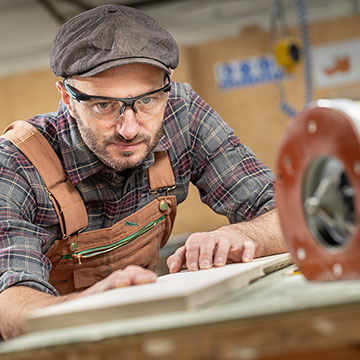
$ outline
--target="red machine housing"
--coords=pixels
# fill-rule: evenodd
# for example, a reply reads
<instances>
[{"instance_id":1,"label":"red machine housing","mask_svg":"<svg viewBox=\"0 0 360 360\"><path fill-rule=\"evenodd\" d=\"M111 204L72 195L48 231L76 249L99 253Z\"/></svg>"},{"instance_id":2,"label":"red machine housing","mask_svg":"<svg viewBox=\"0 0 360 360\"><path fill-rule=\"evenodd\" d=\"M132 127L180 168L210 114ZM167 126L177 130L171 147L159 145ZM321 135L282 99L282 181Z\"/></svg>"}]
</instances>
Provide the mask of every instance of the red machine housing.
<instances>
[{"instance_id":1,"label":"red machine housing","mask_svg":"<svg viewBox=\"0 0 360 360\"><path fill-rule=\"evenodd\" d=\"M358 120L354 118L352 114L360 114L360 107L354 102L349 101L350 107L340 101L341 107L333 100L323 100L323 107L320 100L302 112L292 121L288 127L277 157L275 186L277 206L284 237L294 261L308 280L321 281L344 279L360 279L360 224L359 220L360 199L360 141ZM347 188L348 192L351 186L352 196L345 201L348 212L343 211L344 207L338 199L342 198L329 192L337 193L336 186L328 185L332 180L322 179L324 184L329 187L328 194L323 191L321 202L326 203L320 211L317 207L319 201L315 198L304 196L312 165L316 159L336 159L331 161L342 166L346 178L349 184ZM325 241L321 234L323 229L317 231L316 227L322 227L320 220L313 221L312 212L317 216L318 212L325 220L325 227L331 234L332 228L331 223L341 226L341 217L337 216L337 211L342 213L346 222L350 216L353 220L353 224L349 228L349 236L344 236L344 244L336 244ZM316 205L311 211L304 206L312 202ZM317 173L315 168L312 176L322 177L321 172Z\"/></svg>"}]
</instances>

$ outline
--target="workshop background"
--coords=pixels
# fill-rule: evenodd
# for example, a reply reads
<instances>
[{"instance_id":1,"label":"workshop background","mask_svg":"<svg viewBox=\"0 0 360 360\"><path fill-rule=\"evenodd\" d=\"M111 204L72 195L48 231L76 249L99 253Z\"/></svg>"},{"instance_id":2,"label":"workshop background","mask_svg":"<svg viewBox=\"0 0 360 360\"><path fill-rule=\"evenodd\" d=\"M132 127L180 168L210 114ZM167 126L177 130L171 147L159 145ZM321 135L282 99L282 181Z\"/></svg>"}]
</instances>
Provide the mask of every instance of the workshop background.
<instances>
[{"instance_id":1,"label":"workshop background","mask_svg":"<svg viewBox=\"0 0 360 360\"><path fill-rule=\"evenodd\" d=\"M180 46L180 65L174 75L174 80L191 83L196 92L206 100L225 120L233 129L242 142L250 147L261 160L274 169L278 149L286 127L293 115L302 109L311 99L326 98L337 98L360 99L360 0L143 0L122 1L82 0L0 0L0 132L12 121L28 118L36 114L57 110L59 95L55 87L56 78L49 69L49 56L53 38L62 23L77 13L89 8L108 3L122 4L136 7L153 17L174 35ZM228 222L225 218L218 216L201 203L197 190L192 187L187 201L180 205L173 235L182 237L190 232L210 230ZM290 60L281 51L288 48L295 49ZM273 51L276 45L280 46L280 52ZM300 61L296 60L300 49Z\"/></svg>"}]
</instances>

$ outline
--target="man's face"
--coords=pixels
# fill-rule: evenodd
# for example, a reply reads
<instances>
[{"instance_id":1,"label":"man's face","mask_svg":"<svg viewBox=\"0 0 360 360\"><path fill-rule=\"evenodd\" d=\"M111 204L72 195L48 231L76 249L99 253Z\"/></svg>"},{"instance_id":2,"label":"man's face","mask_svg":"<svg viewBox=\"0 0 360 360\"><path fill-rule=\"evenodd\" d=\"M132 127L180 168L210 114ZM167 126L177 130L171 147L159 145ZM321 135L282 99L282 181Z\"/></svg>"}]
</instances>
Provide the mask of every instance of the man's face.
<instances>
[{"instance_id":1,"label":"man's face","mask_svg":"<svg viewBox=\"0 0 360 360\"><path fill-rule=\"evenodd\" d=\"M67 104L71 114L75 119L82 138L85 143L104 164L118 171L133 168L141 164L145 157L153 150L163 133L163 124L164 112L167 100L166 94L162 93L161 102L152 112L144 114L139 109L137 114L131 106L125 108L122 115L116 110L116 120L110 120L105 116L106 120L97 115L98 111L94 112L94 108L100 111L109 105L99 100L80 101L80 103L73 99ZM99 96L122 98L134 97L162 88L164 84L164 72L150 65L132 64L118 67L104 72L92 77L82 78L78 77L70 79L69 84L81 93ZM152 101L146 98L145 102Z\"/></svg>"}]
</instances>

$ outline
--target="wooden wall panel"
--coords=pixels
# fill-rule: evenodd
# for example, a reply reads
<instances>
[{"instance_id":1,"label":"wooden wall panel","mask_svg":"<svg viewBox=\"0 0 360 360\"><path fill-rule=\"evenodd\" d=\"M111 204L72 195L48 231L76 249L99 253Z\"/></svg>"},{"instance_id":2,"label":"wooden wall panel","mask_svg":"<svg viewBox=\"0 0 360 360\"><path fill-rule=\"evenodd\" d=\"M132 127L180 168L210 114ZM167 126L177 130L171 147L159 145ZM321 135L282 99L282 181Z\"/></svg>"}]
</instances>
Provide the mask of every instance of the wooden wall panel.
<instances>
[{"instance_id":1,"label":"wooden wall panel","mask_svg":"<svg viewBox=\"0 0 360 360\"><path fill-rule=\"evenodd\" d=\"M59 94L55 86L56 78L49 69L44 69L31 72L23 73L0 78L0 106L1 110L0 125L0 131L2 132L8 124L16 120L29 118L35 114L48 112L56 110L59 102Z\"/></svg>"}]
</instances>

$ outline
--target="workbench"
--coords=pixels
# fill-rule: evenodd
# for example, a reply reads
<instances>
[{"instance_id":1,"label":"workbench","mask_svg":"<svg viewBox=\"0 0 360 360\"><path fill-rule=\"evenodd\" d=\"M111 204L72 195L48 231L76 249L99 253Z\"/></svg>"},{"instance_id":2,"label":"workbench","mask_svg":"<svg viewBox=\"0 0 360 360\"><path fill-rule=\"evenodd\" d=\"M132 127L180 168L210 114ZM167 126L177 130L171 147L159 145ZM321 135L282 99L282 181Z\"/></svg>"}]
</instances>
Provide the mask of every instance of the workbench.
<instances>
[{"instance_id":1,"label":"workbench","mask_svg":"<svg viewBox=\"0 0 360 360\"><path fill-rule=\"evenodd\" d=\"M218 300L198 309L147 316L124 320L114 320L110 322L55 330L31 333L0 345L0 358L6 360L36 359L57 360L132 359L195 359L231 360L274 359L360 359L360 280L315 283L307 281L302 274L297 273L295 265L291 265L252 282L245 288L237 289Z\"/></svg>"}]
</instances>

